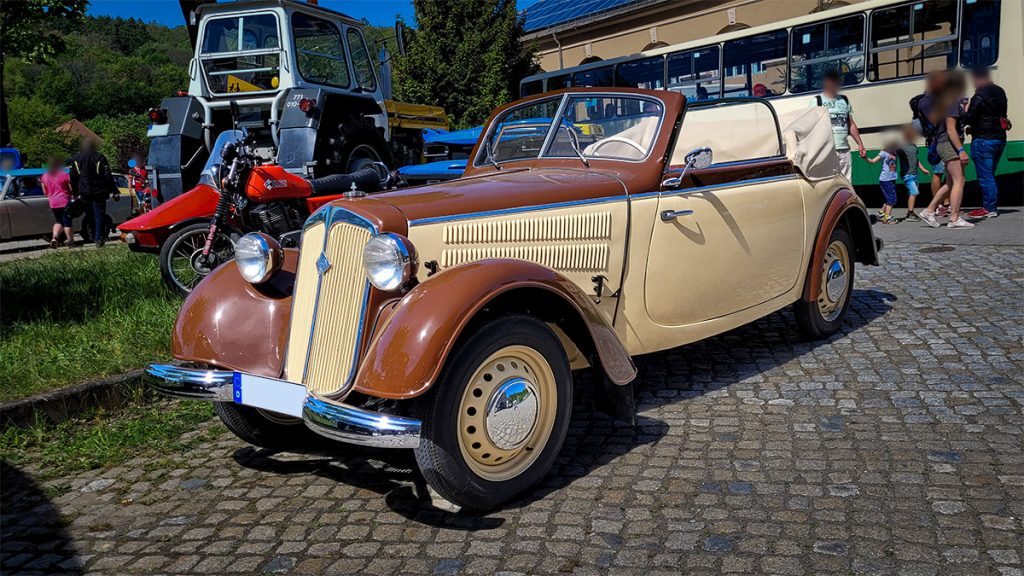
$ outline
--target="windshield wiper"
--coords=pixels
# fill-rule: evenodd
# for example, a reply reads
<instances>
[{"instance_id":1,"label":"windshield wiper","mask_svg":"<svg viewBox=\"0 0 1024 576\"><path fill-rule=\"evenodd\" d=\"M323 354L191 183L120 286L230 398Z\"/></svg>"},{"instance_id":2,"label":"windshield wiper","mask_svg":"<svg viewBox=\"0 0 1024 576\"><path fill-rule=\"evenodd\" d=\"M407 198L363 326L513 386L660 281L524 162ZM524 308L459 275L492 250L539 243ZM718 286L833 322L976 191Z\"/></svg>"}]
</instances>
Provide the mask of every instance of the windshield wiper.
<instances>
[{"instance_id":1,"label":"windshield wiper","mask_svg":"<svg viewBox=\"0 0 1024 576\"><path fill-rule=\"evenodd\" d=\"M496 160L493 153L493 149L490 140L486 140L485 143L485 154L486 160L496 168L496 170L501 170L501 167Z\"/></svg>"},{"instance_id":2,"label":"windshield wiper","mask_svg":"<svg viewBox=\"0 0 1024 576\"><path fill-rule=\"evenodd\" d=\"M563 118L561 124L567 131L569 135L570 145L577 156L586 167L590 167L589 161L585 158L580 149L578 137L574 129L570 123Z\"/></svg>"}]
</instances>

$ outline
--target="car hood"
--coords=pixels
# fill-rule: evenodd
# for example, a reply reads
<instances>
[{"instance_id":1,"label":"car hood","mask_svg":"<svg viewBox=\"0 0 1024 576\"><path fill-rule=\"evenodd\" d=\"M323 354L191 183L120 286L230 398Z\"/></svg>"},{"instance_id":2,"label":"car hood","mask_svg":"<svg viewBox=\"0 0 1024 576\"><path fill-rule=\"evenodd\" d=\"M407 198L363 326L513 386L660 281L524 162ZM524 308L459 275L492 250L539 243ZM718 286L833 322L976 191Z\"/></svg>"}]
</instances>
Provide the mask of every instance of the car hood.
<instances>
[{"instance_id":1,"label":"car hood","mask_svg":"<svg viewBox=\"0 0 1024 576\"><path fill-rule=\"evenodd\" d=\"M544 169L506 169L495 173L453 180L436 184L405 189L373 195L374 200L386 203L402 212L409 222L526 207L580 201L594 200L626 194L626 188L615 172L595 169L548 168Z\"/></svg>"}]
</instances>

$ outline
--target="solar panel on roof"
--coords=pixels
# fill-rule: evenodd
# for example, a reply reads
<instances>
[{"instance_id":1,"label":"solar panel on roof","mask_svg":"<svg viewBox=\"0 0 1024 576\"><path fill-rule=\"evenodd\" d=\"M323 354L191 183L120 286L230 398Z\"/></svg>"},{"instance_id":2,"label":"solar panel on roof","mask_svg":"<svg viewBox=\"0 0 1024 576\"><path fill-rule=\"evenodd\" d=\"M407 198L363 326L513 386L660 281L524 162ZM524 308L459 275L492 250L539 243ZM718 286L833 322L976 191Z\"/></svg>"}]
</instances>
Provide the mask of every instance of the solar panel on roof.
<instances>
[{"instance_id":1,"label":"solar panel on roof","mask_svg":"<svg viewBox=\"0 0 1024 576\"><path fill-rule=\"evenodd\" d=\"M631 4L642 4L645 0L541 0L526 10L526 18L524 29L528 32L551 27L578 19L595 15L600 13Z\"/></svg>"}]
</instances>

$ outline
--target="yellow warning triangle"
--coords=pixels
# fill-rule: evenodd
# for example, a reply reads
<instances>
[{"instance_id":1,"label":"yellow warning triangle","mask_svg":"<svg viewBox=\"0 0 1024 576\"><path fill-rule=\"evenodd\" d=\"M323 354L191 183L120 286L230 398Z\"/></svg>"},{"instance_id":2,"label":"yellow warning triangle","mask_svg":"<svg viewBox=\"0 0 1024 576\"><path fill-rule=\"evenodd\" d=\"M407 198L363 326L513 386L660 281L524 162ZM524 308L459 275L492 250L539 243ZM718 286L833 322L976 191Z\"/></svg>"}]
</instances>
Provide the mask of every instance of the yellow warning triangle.
<instances>
[{"instance_id":1,"label":"yellow warning triangle","mask_svg":"<svg viewBox=\"0 0 1024 576\"><path fill-rule=\"evenodd\" d=\"M266 89L245 81L233 75L227 75L227 92L241 92L260 91Z\"/></svg>"}]
</instances>

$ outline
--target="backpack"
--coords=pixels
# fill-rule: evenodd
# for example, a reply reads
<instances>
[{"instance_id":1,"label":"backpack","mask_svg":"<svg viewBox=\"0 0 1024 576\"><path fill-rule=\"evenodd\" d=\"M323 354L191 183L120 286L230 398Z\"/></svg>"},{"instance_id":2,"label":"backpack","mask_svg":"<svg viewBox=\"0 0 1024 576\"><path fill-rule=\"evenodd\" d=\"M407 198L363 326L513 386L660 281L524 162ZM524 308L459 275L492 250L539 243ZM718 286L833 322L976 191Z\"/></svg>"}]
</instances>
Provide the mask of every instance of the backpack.
<instances>
[{"instance_id":1,"label":"backpack","mask_svg":"<svg viewBox=\"0 0 1024 576\"><path fill-rule=\"evenodd\" d=\"M909 103L912 113L912 123L919 134L928 140L935 134L937 128L930 120L927 115L920 112L920 102L926 94L922 93L915 96L910 99Z\"/></svg>"}]
</instances>

